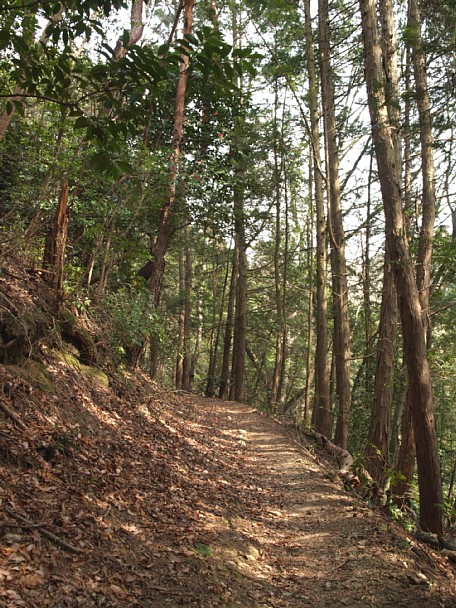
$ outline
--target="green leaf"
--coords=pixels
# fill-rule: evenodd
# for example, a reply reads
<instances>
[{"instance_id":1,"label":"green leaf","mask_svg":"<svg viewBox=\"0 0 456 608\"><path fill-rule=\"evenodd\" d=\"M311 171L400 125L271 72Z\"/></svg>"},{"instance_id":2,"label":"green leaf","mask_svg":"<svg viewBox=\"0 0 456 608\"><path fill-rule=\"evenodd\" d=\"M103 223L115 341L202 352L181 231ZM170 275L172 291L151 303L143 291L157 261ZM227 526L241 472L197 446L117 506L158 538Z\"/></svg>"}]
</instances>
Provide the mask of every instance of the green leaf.
<instances>
[{"instance_id":1,"label":"green leaf","mask_svg":"<svg viewBox=\"0 0 456 608\"><path fill-rule=\"evenodd\" d=\"M169 50L169 45L165 43L158 47L157 52L158 55L165 55Z\"/></svg>"},{"instance_id":2,"label":"green leaf","mask_svg":"<svg viewBox=\"0 0 456 608\"><path fill-rule=\"evenodd\" d=\"M186 33L184 37L186 41L187 41L191 44L198 46L199 42L196 36L190 33Z\"/></svg>"},{"instance_id":3,"label":"green leaf","mask_svg":"<svg viewBox=\"0 0 456 608\"><path fill-rule=\"evenodd\" d=\"M74 124L74 128L76 129L80 129L85 128L90 126L90 121L87 117L83 116L79 116L76 120Z\"/></svg>"}]
</instances>

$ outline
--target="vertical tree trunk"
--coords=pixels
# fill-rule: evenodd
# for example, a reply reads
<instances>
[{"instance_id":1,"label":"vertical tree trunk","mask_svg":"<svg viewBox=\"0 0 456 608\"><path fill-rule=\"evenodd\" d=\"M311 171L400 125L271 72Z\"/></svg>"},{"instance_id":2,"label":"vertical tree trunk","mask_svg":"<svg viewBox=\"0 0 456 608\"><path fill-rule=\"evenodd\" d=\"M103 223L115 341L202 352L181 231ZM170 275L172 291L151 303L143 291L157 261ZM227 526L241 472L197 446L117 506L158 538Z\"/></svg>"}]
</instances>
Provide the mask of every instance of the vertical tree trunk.
<instances>
[{"instance_id":1,"label":"vertical tree trunk","mask_svg":"<svg viewBox=\"0 0 456 608\"><path fill-rule=\"evenodd\" d=\"M236 288L238 269L238 253L236 243L233 253L232 269L229 291L225 329L223 355L221 373L219 396L220 399L226 399L229 393L230 386L229 379L230 360L231 346L233 334L234 320L234 308L236 292Z\"/></svg>"},{"instance_id":2,"label":"vertical tree trunk","mask_svg":"<svg viewBox=\"0 0 456 608\"><path fill-rule=\"evenodd\" d=\"M392 490L393 494L399 497L407 496L412 482L415 459L415 448L411 410L410 395L407 384L407 374L404 370L399 402L395 408L400 410L395 414L401 442L397 441L391 452L395 460L395 469L400 475L393 485ZM410 98L406 95L404 111L404 194L403 205L408 238L411 238L413 231L411 219L412 215L412 195L411 191L412 175L412 158L410 121L411 107ZM406 52L405 90L409 91L411 87L411 52L408 46Z\"/></svg>"},{"instance_id":3,"label":"vertical tree trunk","mask_svg":"<svg viewBox=\"0 0 456 608\"><path fill-rule=\"evenodd\" d=\"M385 252L383 287L380 322L374 390L374 395L366 456L367 469L382 489L387 479L386 472L389 462L390 423L394 384L394 362L396 351L397 325L397 298L393 272L388 252Z\"/></svg>"},{"instance_id":4,"label":"vertical tree trunk","mask_svg":"<svg viewBox=\"0 0 456 608\"><path fill-rule=\"evenodd\" d=\"M269 405L272 411L276 411L279 404L279 388L282 365L282 361L284 356L283 347L283 318L280 265L281 229L281 164L279 160L278 140L280 136L277 126L278 116L278 84L275 80L274 103L274 131L273 135L274 173L275 205L275 224L274 247L274 275L275 297L275 317L276 334L275 361L270 394Z\"/></svg>"},{"instance_id":5,"label":"vertical tree trunk","mask_svg":"<svg viewBox=\"0 0 456 608\"><path fill-rule=\"evenodd\" d=\"M236 120L236 127L239 132L239 139L236 143L233 150L233 160L235 164L235 171L233 193L235 248L237 252L237 270L235 308L235 317L233 343L233 351L231 375L232 381L230 389L230 397L240 402L244 401L244 384L247 316L247 263L245 229L244 196L244 183L245 176L243 167L245 150L240 150L242 143L242 100L242 95L240 101L241 108L240 113ZM234 4L232 12L233 42L233 49L240 49L240 38L238 24L238 16L236 4ZM239 76L237 84L242 92L242 79Z\"/></svg>"},{"instance_id":6,"label":"vertical tree trunk","mask_svg":"<svg viewBox=\"0 0 456 608\"><path fill-rule=\"evenodd\" d=\"M311 370L313 342L313 329L312 325L313 313L314 287L314 254L313 231L313 217L314 213L312 203L309 204L307 223L307 241L306 245L307 251L307 262L309 286L307 320L306 375L304 401L303 422L306 428L309 427L310 419L311 381L312 375ZM312 194L312 158L310 158L309 171L309 190Z\"/></svg>"},{"instance_id":7,"label":"vertical tree trunk","mask_svg":"<svg viewBox=\"0 0 456 608\"><path fill-rule=\"evenodd\" d=\"M405 404L401 419L401 440L396 459L395 470L397 474L396 478L392 487L392 494L399 499L398 503L409 497L410 486L413 476L415 461L415 445L413 427L413 418L412 416L413 406L411 398L412 393L408 385L406 391Z\"/></svg>"},{"instance_id":8,"label":"vertical tree trunk","mask_svg":"<svg viewBox=\"0 0 456 608\"><path fill-rule=\"evenodd\" d=\"M185 231L185 280L184 303L184 333L183 356L183 365L182 388L189 391L191 387L191 369L192 363L191 340L191 325L192 303L193 279L193 270L192 255L188 238L188 228Z\"/></svg>"},{"instance_id":9,"label":"vertical tree trunk","mask_svg":"<svg viewBox=\"0 0 456 608\"><path fill-rule=\"evenodd\" d=\"M343 448L347 448L348 442L348 420L350 405L350 335L345 247L340 193L338 148L334 96L334 89L331 60L329 17L328 0L319 0L318 7L321 82L326 140L328 155L328 184L330 204L331 250L334 317L334 339L336 371L336 391L338 403L338 417L336 426L335 439L336 444Z\"/></svg>"},{"instance_id":10,"label":"vertical tree trunk","mask_svg":"<svg viewBox=\"0 0 456 608\"><path fill-rule=\"evenodd\" d=\"M143 14L144 0L132 0L132 3L130 13L130 28L128 44L125 47L123 43L123 37L118 39L114 52L115 59L118 60L126 56L128 52L128 48L136 44L142 37L144 30L144 25L142 19Z\"/></svg>"},{"instance_id":11,"label":"vertical tree trunk","mask_svg":"<svg viewBox=\"0 0 456 608\"><path fill-rule=\"evenodd\" d=\"M244 229L243 198L242 199L242 208L239 204L237 211L238 216L235 220L236 228L235 227L238 252L238 272L236 284L236 296L234 334L233 343L232 382L233 393L230 392L230 396L241 403L244 399L245 350L246 346L247 292L247 262Z\"/></svg>"},{"instance_id":12,"label":"vertical tree trunk","mask_svg":"<svg viewBox=\"0 0 456 608\"><path fill-rule=\"evenodd\" d=\"M65 177L62 183L58 205L54 217L53 226L46 239L43 262L44 267L49 271L45 276L47 283L55 289L60 290L62 289L65 254L68 225L68 216L67 212L68 200L68 181Z\"/></svg>"},{"instance_id":13,"label":"vertical tree trunk","mask_svg":"<svg viewBox=\"0 0 456 608\"><path fill-rule=\"evenodd\" d=\"M383 69L384 59L378 33L375 0L360 0L364 46L365 68L370 114L385 215L385 230L387 244L394 270L400 310L404 343L404 352L408 370L409 386L413 400L412 418L416 444L420 500L420 522L423 529L441 535L443 531L441 506L443 502L440 467L435 425L431 376L427 357L425 336L418 290L406 236L401 195L401 164L394 141L394 128L389 121Z\"/></svg>"},{"instance_id":14,"label":"vertical tree trunk","mask_svg":"<svg viewBox=\"0 0 456 608\"><path fill-rule=\"evenodd\" d=\"M178 328L178 336L176 362L175 381L175 385L176 389L181 389L183 380L184 339L185 309L185 252L184 245L182 242L179 251L179 305Z\"/></svg>"},{"instance_id":15,"label":"vertical tree trunk","mask_svg":"<svg viewBox=\"0 0 456 608\"><path fill-rule=\"evenodd\" d=\"M423 185L422 202L422 222L418 245L417 266L417 284L419 292L428 349L430 346L431 332L430 313L430 296L431 266L436 206L436 201L434 183L435 172L434 168L433 139L429 97L427 84L426 63L426 58L421 35L421 19L419 5L417 0L409 0L409 19L408 23L413 32L412 55L420 131L421 155L421 169Z\"/></svg>"},{"instance_id":16,"label":"vertical tree trunk","mask_svg":"<svg viewBox=\"0 0 456 608\"><path fill-rule=\"evenodd\" d=\"M210 358L208 372L208 377L205 394L209 397L213 396L215 391L216 381L215 377L217 366L217 361L220 338L226 294L229 272L229 265L227 264L226 270L224 276L223 286L219 304L219 311L217 317L217 276L215 272L213 274L213 282L212 295L213 305L212 322L211 339Z\"/></svg>"},{"instance_id":17,"label":"vertical tree trunk","mask_svg":"<svg viewBox=\"0 0 456 608\"><path fill-rule=\"evenodd\" d=\"M387 481L386 471L389 464L389 451L390 423L394 384L394 361L396 350L397 328L397 297L388 245L385 250L383 289L374 391L374 395L366 456L367 468L382 489ZM387 90L387 109L390 123L393 127L392 140L395 150L396 159L401 159L400 117L399 104L397 59L397 43L394 25L393 8L391 0L383 0L380 10L382 37L382 45L384 60L383 64L386 74Z\"/></svg>"},{"instance_id":18,"label":"vertical tree trunk","mask_svg":"<svg viewBox=\"0 0 456 608\"><path fill-rule=\"evenodd\" d=\"M318 98L312 30L310 11L310 0L305 0L304 4L305 12L305 26L306 52L309 86L309 104L312 144L312 154L314 174L313 178L315 193L317 250L316 255L316 281L317 285L316 298L316 350L315 361L316 365L315 380L315 398L314 403L316 410L313 422L316 430L327 437L331 436L332 425L330 411L328 355L328 343L327 299L326 290L327 286L326 231L326 225L324 209L324 199L323 178L321 164L320 137L318 122L319 118Z\"/></svg>"},{"instance_id":19,"label":"vertical tree trunk","mask_svg":"<svg viewBox=\"0 0 456 608\"><path fill-rule=\"evenodd\" d=\"M150 288L155 305L158 309L161 295L162 281L165 265L165 256L169 242L169 227L171 215L171 211L175 201L177 185L178 169L183 131L185 107L185 99L188 77L189 55L183 53L180 58L180 64L178 82L175 101L174 125L172 139L172 150L169 160L169 192L168 197L161 210L157 231L157 236L153 248L153 258L150 277ZM184 19L183 35L191 34L192 28L192 14L195 0L184 0L183 21Z\"/></svg>"}]
</instances>

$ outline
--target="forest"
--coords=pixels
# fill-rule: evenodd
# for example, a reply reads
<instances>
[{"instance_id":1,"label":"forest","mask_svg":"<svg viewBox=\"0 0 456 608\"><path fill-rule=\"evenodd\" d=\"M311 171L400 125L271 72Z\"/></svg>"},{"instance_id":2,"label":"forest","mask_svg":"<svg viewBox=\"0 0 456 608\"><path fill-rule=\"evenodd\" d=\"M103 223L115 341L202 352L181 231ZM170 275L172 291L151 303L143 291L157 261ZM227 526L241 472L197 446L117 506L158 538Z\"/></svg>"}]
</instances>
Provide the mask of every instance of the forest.
<instances>
[{"instance_id":1,"label":"forest","mask_svg":"<svg viewBox=\"0 0 456 608\"><path fill-rule=\"evenodd\" d=\"M455 162L456 4L451 0L364 0L345 2L338 0L64 0L3 0L0 4L0 255L3 261L18 255L58 294L64 313L62 336L75 347L82 362L140 370L165 388L248 404L275 416L291 416L300 428L325 437L350 454L395 518L417 517L421 530L440 536L456 526L456 179ZM31 357L49 329L31 320L23 337L25 321L12 323L8 298L0 293L0 361L7 366Z\"/></svg>"}]
</instances>

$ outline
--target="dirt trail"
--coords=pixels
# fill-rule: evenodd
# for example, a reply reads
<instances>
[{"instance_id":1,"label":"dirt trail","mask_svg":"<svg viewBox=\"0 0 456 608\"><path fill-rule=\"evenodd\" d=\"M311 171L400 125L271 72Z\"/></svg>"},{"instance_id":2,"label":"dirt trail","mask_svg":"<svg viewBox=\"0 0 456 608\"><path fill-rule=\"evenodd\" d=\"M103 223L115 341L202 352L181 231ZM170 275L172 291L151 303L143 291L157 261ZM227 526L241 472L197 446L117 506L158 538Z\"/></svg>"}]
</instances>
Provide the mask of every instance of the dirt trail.
<instances>
[{"instance_id":1,"label":"dirt trail","mask_svg":"<svg viewBox=\"0 0 456 608\"><path fill-rule=\"evenodd\" d=\"M140 373L104 381L78 367L66 356L17 369L0 367L0 386L22 427L0 409L0 608L277 608L398 607L419 608L456 607L453 564L417 543L402 530L366 506L358 497L345 491L336 476L319 461L319 455L297 444L290 429L246 406L167 392ZM54 541L42 532L53 533Z\"/></svg>"},{"instance_id":2,"label":"dirt trail","mask_svg":"<svg viewBox=\"0 0 456 608\"><path fill-rule=\"evenodd\" d=\"M397 527L367 507L354 495L344 491L339 481L328 478L328 471L304 448L298 445L288 430L267 417L243 405L212 401L200 410L210 408L211 415L215 417L219 430L242 446L243 459L238 472L238 484L246 484L260 495L259 512L230 517L230 528L247 536L255 549L246 554L244 569L257 583L248 595L257 601L256 606L297 608L307 606L332 607L338 606L361 607L421 607L456 606L455 598L448 594L449 580L442 576L442 569L429 557L426 549L415 547ZM241 600L232 605L245 605ZM234 566L239 569L239 560Z\"/></svg>"}]
</instances>

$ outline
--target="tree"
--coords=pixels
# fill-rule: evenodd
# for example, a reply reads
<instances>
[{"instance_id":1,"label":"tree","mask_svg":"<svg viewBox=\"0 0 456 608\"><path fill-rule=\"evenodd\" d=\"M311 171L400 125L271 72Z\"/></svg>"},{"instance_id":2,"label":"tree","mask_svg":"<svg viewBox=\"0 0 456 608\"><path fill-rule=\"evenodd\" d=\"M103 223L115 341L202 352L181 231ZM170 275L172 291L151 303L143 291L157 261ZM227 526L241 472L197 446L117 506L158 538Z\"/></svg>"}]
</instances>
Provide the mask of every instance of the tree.
<instances>
[{"instance_id":1,"label":"tree","mask_svg":"<svg viewBox=\"0 0 456 608\"><path fill-rule=\"evenodd\" d=\"M309 82L309 104L311 135L311 145L313 164L313 177L315 193L317 251L316 256L316 280L317 286L316 297L317 301L316 310L316 343L315 400L316 416L314 417L316 430L326 436L330 438L332 427L330 412L328 356L328 331L326 290L327 286L327 270L326 245L327 235L324 208L324 198L323 177L320 146L320 136L318 124L318 89L317 85L310 11L310 0L305 0L305 29L307 66Z\"/></svg>"},{"instance_id":2,"label":"tree","mask_svg":"<svg viewBox=\"0 0 456 608\"><path fill-rule=\"evenodd\" d=\"M345 253L345 240L342 217L339 173L338 136L336 124L333 75L332 74L328 0L319 0L319 39L321 83L325 132L325 141L327 149L327 187L330 204L329 218L333 293L334 327L334 341L336 372L336 390L338 402L338 416L335 434L335 443L341 447L347 448L348 442L348 419L350 404L350 332L348 308L348 296L347 275Z\"/></svg>"},{"instance_id":3,"label":"tree","mask_svg":"<svg viewBox=\"0 0 456 608\"><path fill-rule=\"evenodd\" d=\"M388 99L385 90L384 60L379 38L375 2L371 0L360 0L364 48L365 70L370 114L373 127L372 134L375 147L384 208L386 240L394 270L400 310L405 353L410 389L413 395L413 422L417 454L420 501L420 522L423 529L439 534L443 532L441 507L443 502L440 467L436 434L432 393L432 383L426 349L425 333L417 285L406 235L401 194L401 164L394 141L393 127L387 113Z\"/></svg>"}]
</instances>

